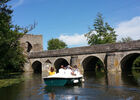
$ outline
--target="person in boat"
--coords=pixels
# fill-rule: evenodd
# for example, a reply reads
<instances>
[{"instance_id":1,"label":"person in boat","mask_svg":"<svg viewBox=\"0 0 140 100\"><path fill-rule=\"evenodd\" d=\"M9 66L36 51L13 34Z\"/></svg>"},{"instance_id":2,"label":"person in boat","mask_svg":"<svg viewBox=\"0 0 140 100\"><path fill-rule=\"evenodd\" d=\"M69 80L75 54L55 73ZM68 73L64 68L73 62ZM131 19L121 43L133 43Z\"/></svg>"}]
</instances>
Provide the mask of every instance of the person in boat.
<instances>
[{"instance_id":1,"label":"person in boat","mask_svg":"<svg viewBox=\"0 0 140 100\"><path fill-rule=\"evenodd\" d=\"M67 66L65 71L66 75L73 75L72 71L72 67L69 65Z\"/></svg>"},{"instance_id":2,"label":"person in boat","mask_svg":"<svg viewBox=\"0 0 140 100\"><path fill-rule=\"evenodd\" d=\"M69 75L76 76L76 74L74 74L74 72L73 68L69 65L68 64L65 71L66 75Z\"/></svg>"},{"instance_id":3,"label":"person in boat","mask_svg":"<svg viewBox=\"0 0 140 100\"><path fill-rule=\"evenodd\" d=\"M80 75L80 72L77 66L78 65L74 65L73 72L74 75Z\"/></svg>"},{"instance_id":4,"label":"person in boat","mask_svg":"<svg viewBox=\"0 0 140 100\"><path fill-rule=\"evenodd\" d=\"M74 75L75 77L75 75L72 70L72 67L69 65L65 67L62 65L61 65L59 70L59 74L68 75L66 76Z\"/></svg>"},{"instance_id":5,"label":"person in boat","mask_svg":"<svg viewBox=\"0 0 140 100\"><path fill-rule=\"evenodd\" d=\"M53 75L57 73L55 72L53 67L51 67L49 73L49 75Z\"/></svg>"},{"instance_id":6,"label":"person in boat","mask_svg":"<svg viewBox=\"0 0 140 100\"><path fill-rule=\"evenodd\" d=\"M66 67L65 69L64 65L61 65L59 71L58 72L62 74L65 74Z\"/></svg>"}]
</instances>

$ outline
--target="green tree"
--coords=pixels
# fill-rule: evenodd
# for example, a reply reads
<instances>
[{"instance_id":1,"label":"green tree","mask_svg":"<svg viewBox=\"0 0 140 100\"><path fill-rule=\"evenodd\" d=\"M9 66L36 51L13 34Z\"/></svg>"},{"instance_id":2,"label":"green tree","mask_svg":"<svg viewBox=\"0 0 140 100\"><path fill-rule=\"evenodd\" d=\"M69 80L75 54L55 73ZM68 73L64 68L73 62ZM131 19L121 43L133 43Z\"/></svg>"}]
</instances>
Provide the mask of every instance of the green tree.
<instances>
[{"instance_id":1,"label":"green tree","mask_svg":"<svg viewBox=\"0 0 140 100\"><path fill-rule=\"evenodd\" d=\"M12 22L12 16L13 10L11 10L11 7L6 4L11 0L1 0L0 3L0 71L19 71L23 70L21 68L25 62L26 60L25 61L25 56L23 54L23 48L20 47L20 44L19 39L26 33L34 27L32 25L29 30L29 27L23 28L21 28L17 25L13 25Z\"/></svg>"},{"instance_id":2,"label":"green tree","mask_svg":"<svg viewBox=\"0 0 140 100\"><path fill-rule=\"evenodd\" d=\"M52 39L48 41L48 50L55 50L64 48L68 48L67 47L66 43L56 38L57 39Z\"/></svg>"},{"instance_id":3,"label":"green tree","mask_svg":"<svg viewBox=\"0 0 140 100\"><path fill-rule=\"evenodd\" d=\"M118 42L128 42L134 40L130 37L125 37L127 38L121 38L121 41Z\"/></svg>"},{"instance_id":4,"label":"green tree","mask_svg":"<svg viewBox=\"0 0 140 100\"><path fill-rule=\"evenodd\" d=\"M103 18L101 13L98 13L94 23L93 26L93 28L90 27L89 30L89 32L85 34L86 39L87 37L88 43L89 45L102 44L108 43L112 43L116 42L116 39L117 35L115 33L114 28L112 28L106 21L104 24Z\"/></svg>"}]
</instances>

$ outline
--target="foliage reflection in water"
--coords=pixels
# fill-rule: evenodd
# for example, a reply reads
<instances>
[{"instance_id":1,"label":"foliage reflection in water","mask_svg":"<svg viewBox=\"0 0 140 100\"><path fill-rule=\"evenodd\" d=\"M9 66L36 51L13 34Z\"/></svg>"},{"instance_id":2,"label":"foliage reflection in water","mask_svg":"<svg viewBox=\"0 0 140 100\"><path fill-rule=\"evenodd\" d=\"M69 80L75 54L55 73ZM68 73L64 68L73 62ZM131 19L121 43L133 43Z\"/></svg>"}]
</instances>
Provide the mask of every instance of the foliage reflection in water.
<instances>
[{"instance_id":1,"label":"foliage reflection in water","mask_svg":"<svg viewBox=\"0 0 140 100\"><path fill-rule=\"evenodd\" d=\"M131 73L122 73L124 74L118 73L113 73L93 72L89 72L84 74L85 82L80 85L75 86L55 87L46 87L42 79L42 74L25 73L21 76L25 78L25 81L18 84L2 88L0 88L0 98L3 100L94 100L139 100L140 88L140 78L139 76L140 74L135 72Z\"/></svg>"}]
</instances>

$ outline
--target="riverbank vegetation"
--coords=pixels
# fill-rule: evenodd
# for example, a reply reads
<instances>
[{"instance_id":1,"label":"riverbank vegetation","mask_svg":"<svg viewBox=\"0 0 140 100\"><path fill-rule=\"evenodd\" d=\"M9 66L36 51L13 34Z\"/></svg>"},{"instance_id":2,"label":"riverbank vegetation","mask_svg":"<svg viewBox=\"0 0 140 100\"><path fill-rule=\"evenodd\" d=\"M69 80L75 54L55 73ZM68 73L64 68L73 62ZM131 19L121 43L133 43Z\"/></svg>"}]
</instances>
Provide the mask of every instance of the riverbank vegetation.
<instances>
[{"instance_id":1,"label":"riverbank vegetation","mask_svg":"<svg viewBox=\"0 0 140 100\"><path fill-rule=\"evenodd\" d=\"M25 79L22 75L22 73L18 73L20 72L16 73L0 73L0 88L9 86L20 83L21 82L25 80Z\"/></svg>"},{"instance_id":2,"label":"riverbank vegetation","mask_svg":"<svg viewBox=\"0 0 140 100\"><path fill-rule=\"evenodd\" d=\"M19 39L30 30L33 29L33 26L22 28L20 26L12 24L12 16L13 10L10 8L12 7L6 4L11 0L1 0L0 3L0 72L15 72L22 71L22 67L26 61L25 58L24 54L23 53L23 49L20 45Z\"/></svg>"},{"instance_id":3,"label":"riverbank vegetation","mask_svg":"<svg viewBox=\"0 0 140 100\"><path fill-rule=\"evenodd\" d=\"M24 81L24 78L17 78L13 79L0 79L0 88L10 86L16 84L17 84Z\"/></svg>"},{"instance_id":4,"label":"riverbank vegetation","mask_svg":"<svg viewBox=\"0 0 140 100\"><path fill-rule=\"evenodd\" d=\"M0 48L1 46L0 51L0 71L2 72L6 71L4 72L15 71L21 71L21 67L18 66L23 66L23 65L25 62L25 58L22 52L23 50L20 46L19 40L24 34L19 30L22 30L19 26L15 25L12 24L12 12L11 7L6 4L10 1L8 0L1 0L0 3Z\"/></svg>"}]
</instances>

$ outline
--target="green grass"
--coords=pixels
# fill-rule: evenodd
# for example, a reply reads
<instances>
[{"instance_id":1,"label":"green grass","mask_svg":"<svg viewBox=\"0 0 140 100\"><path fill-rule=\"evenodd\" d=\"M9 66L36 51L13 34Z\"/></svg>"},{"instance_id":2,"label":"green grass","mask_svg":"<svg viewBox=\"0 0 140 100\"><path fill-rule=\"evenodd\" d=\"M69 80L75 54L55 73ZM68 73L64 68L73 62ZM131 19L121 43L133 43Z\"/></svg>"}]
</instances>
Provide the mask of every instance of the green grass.
<instances>
[{"instance_id":1,"label":"green grass","mask_svg":"<svg viewBox=\"0 0 140 100\"><path fill-rule=\"evenodd\" d=\"M16 84L17 84L24 81L26 79L22 78L16 78L14 79L0 79L0 88L10 86Z\"/></svg>"},{"instance_id":2,"label":"green grass","mask_svg":"<svg viewBox=\"0 0 140 100\"><path fill-rule=\"evenodd\" d=\"M16 84L17 84L24 81L25 79L22 75L22 73L16 72L12 73L0 73L0 88L10 86Z\"/></svg>"}]
</instances>

